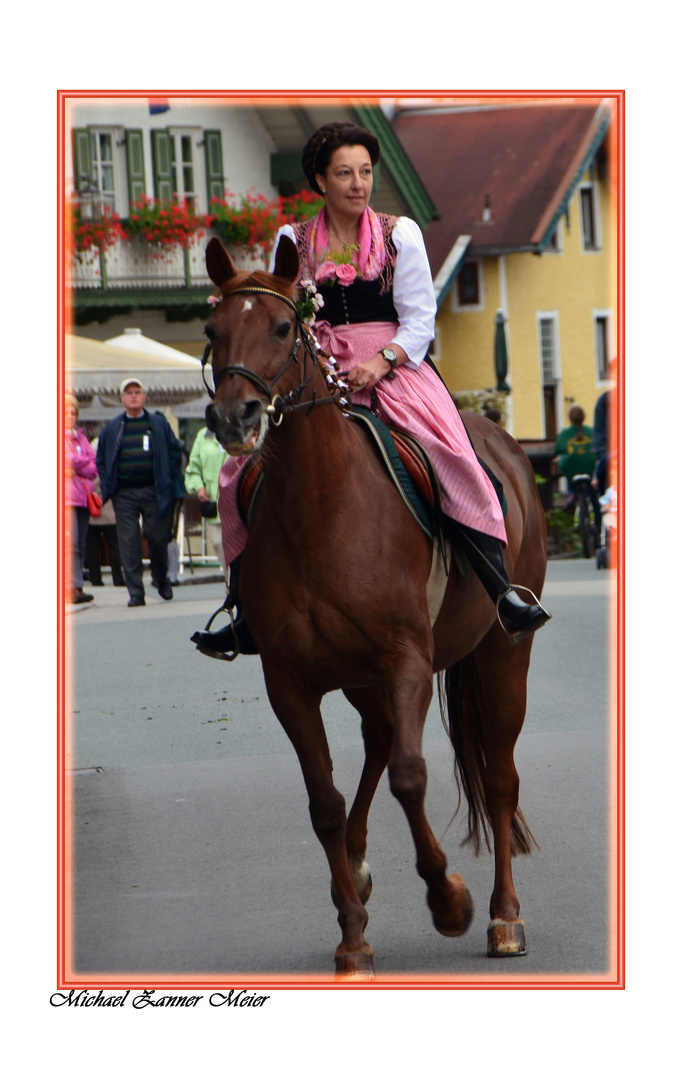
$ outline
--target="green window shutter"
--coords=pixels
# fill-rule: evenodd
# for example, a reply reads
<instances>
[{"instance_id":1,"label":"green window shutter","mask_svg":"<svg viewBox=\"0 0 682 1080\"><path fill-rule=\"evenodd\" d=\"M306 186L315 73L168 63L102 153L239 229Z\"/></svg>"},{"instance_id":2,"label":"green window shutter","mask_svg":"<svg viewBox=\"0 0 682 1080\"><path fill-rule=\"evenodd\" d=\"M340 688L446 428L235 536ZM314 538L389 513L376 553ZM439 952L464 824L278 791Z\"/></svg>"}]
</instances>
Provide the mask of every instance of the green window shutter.
<instances>
[{"instance_id":1,"label":"green window shutter","mask_svg":"<svg viewBox=\"0 0 682 1080\"><path fill-rule=\"evenodd\" d=\"M74 129L72 133L73 139L74 178L76 191L80 191L86 182L91 180L91 161L90 134L87 129Z\"/></svg>"},{"instance_id":2,"label":"green window shutter","mask_svg":"<svg viewBox=\"0 0 682 1080\"><path fill-rule=\"evenodd\" d=\"M156 198L163 202L168 203L172 201L173 191L171 144L171 137L166 129L153 129L151 133L152 139L152 156L154 176L154 190Z\"/></svg>"},{"instance_id":3,"label":"green window shutter","mask_svg":"<svg viewBox=\"0 0 682 1080\"><path fill-rule=\"evenodd\" d=\"M207 187L209 206L211 198L215 197L222 198L224 194L224 186L223 165L221 132L217 130L205 130L204 135L204 140L206 167Z\"/></svg>"},{"instance_id":4,"label":"green window shutter","mask_svg":"<svg viewBox=\"0 0 682 1080\"><path fill-rule=\"evenodd\" d=\"M130 203L138 201L145 193L144 147L142 130L134 129L127 129L126 134L126 153L128 180L128 194Z\"/></svg>"}]
</instances>

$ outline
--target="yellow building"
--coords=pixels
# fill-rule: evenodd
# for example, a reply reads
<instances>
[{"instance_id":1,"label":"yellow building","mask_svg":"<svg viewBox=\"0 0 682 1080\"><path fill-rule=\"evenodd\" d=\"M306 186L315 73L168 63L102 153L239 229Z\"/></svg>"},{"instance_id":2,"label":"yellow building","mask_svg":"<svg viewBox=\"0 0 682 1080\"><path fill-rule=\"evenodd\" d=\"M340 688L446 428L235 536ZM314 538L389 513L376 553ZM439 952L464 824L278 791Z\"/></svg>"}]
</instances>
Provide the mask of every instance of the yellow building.
<instances>
[{"instance_id":1,"label":"yellow building","mask_svg":"<svg viewBox=\"0 0 682 1080\"><path fill-rule=\"evenodd\" d=\"M580 403L590 423L597 397L609 386L609 361L617 355L617 264L616 191L613 102L606 100L403 111L393 121L394 129L436 206L437 216L424 233L439 304L434 358L453 396L510 388L501 401L507 429L520 440L552 439L566 423L569 406ZM503 324L507 371L496 369L494 355L496 319Z\"/></svg>"}]
</instances>

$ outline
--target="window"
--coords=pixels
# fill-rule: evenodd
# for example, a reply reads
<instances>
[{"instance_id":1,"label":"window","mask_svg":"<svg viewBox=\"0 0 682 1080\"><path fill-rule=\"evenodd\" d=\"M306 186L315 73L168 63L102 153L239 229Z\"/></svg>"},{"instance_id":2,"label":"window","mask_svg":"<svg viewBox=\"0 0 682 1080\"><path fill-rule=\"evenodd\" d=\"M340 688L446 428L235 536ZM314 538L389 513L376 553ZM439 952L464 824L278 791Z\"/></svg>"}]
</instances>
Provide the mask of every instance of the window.
<instances>
[{"instance_id":1,"label":"window","mask_svg":"<svg viewBox=\"0 0 682 1080\"><path fill-rule=\"evenodd\" d=\"M115 204L114 173L112 139L111 133L105 132L91 132L91 171L92 183L102 194L104 206L108 206L112 211L116 209Z\"/></svg>"},{"instance_id":2,"label":"window","mask_svg":"<svg viewBox=\"0 0 682 1080\"><path fill-rule=\"evenodd\" d=\"M435 335L428 349L428 354L431 360L439 363L442 358L441 335L441 329L437 324L435 327Z\"/></svg>"},{"instance_id":3,"label":"window","mask_svg":"<svg viewBox=\"0 0 682 1080\"><path fill-rule=\"evenodd\" d=\"M459 275L457 280L458 290L458 301L460 305L475 304L479 304L479 295L478 264L474 262L465 262Z\"/></svg>"},{"instance_id":4,"label":"window","mask_svg":"<svg viewBox=\"0 0 682 1080\"><path fill-rule=\"evenodd\" d=\"M610 340L610 312L593 312L594 324L595 356L596 377L598 382L609 381L609 363L611 355Z\"/></svg>"},{"instance_id":5,"label":"window","mask_svg":"<svg viewBox=\"0 0 682 1080\"><path fill-rule=\"evenodd\" d=\"M205 200L205 208L209 207L211 197L224 195L224 187L221 136L221 131L202 131L198 129L179 129L170 128L151 130L152 155L154 178L154 197L168 203L176 194L179 200L185 199L199 209L199 204ZM205 178L205 194L202 199L200 192L203 182L200 177L203 170ZM198 150L199 146L204 148L203 160Z\"/></svg>"},{"instance_id":6,"label":"window","mask_svg":"<svg viewBox=\"0 0 682 1080\"><path fill-rule=\"evenodd\" d=\"M545 253L558 253L562 251L560 232L560 223L558 222L554 231L544 250Z\"/></svg>"},{"instance_id":7,"label":"window","mask_svg":"<svg viewBox=\"0 0 682 1080\"><path fill-rule=\"evenodd\" d=\"M460 311L483 310L484 306L484 295L482 265L479 260L467 260L463 264L457 276L452 292L452 311Z\"/></svg>"},{"instance_id":8,"label":"window","mask_svg":"<svg viewBox=\"0 0 682 1080\"><path fill-rule=\"evenodd\" d=\"M555 380L557 376L556 326L556 317L540 317L540 347L543 382L550 382Z\"/></svg>"},{"instance_id":9,"label":"window","mask_svg":"<svg viewBox=\"0 0 682 1080\"><path fill-rule=\"evenodd\" d=\"M582 246L584 251L598 251L601 247L599 232L597 189L594 184L587 184L580 187L579 196Z\"/></svg>"},{"instance_id":10,"label":"window","mask_svg":"<svg viewBox=\"0 0 682 1080\"><path fill-rule=\"evenodd\" d=\"M546 439L555 439L558 428L557 422L558 412L560 377L559 341L558 332L558 317L556 313L538 313L538 335L542 388L544 433Z\"/></svg>"},{"instance_id":11,"label":"window","mask_svg":"<svg viewBox=\"0 0 682 1080\"><path fill-rule=\"evenodd\" d=\"M120 211L120 178L117 184L117 179L120 169L120 152L119 147L121 130L114 128L87 128L74 130L73 136L75 188L77 192L96 191L101 199L102 207L107 207L112 211Z\"/></svg>"},{"instance_id":12,"label":"window","mask_svg":"<svg viewBox=\"0 0 682 1080\"><path fill-rule=\"evenodd\" d=\"M192 136L185 133L171 133L171 160L173 183L173 189L181 201L184 197L190 205L194 205L196 200L195 173L193 154Z\"/></svg>"}]
</instances>

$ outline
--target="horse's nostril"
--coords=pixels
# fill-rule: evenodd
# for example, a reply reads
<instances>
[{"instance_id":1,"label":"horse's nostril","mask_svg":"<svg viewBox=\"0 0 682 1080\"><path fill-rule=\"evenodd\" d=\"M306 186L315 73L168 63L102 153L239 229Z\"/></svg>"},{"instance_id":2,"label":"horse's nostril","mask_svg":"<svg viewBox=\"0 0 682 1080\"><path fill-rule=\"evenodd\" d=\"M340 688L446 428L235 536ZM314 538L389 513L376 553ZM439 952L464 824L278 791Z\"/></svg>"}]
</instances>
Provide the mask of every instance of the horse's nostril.
<instances>
[{"instance_id":1,"label":"horse's nostril","mask_svg":"<svg viewBox=\"0 0 682 1080\"><path fill-rule=\"evenodd\" d=\"M243 404L241 415L241 421L244 428L252 428L259 420L262 413L262 403L257 399L253 399Z\"/></svg>"}]
</instances>

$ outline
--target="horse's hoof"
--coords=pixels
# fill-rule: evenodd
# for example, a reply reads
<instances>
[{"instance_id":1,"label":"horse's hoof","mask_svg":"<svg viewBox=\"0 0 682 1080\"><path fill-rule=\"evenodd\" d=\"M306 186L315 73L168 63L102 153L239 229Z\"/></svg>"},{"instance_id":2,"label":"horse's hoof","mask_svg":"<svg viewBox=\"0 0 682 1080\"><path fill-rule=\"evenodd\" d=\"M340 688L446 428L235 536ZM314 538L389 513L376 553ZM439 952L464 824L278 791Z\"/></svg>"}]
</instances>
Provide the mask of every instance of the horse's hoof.
<instances>
[{"instance_id":1,"label":"horse's hoof","mask_svg":"<svg viewBox=\"0 0 682 1080\"><path fill-rule=\"evenodd\" d=\"M337 981L368 981L374 979L375 975L373 959L375 955L371 952L341 954L335 957L335 977Z\"/></svg>"},{"instance_id":2,"label":"horse's hoof","mask_svg":"<svg viewBox=\"0 0 682 1080\"><path fill-rule=\"evenodd\" d=\"M458 937L464 934L471 924L474 912L473 899L461 876L457 874L452 874L447 879L448 883L453 886L457 893L448 906L448 910L442 911L443 905L438 905L441 909L437 911L428 898L427 901L431 910L434 928L441 934L448 937Z\"/></svg>"},{"instance_id":3,"label":"horse's hoof","mask_svg":"<svg viewBox=\"0 0 682 1080\"><path fill-rule=\"evenodd\" d=\"M503 958L526 955L525 926L522 918L509 921L501 919L493 919L489 924L487 932L488 939L487 952L488 957Z\"/></svg>"}]
</instances>

